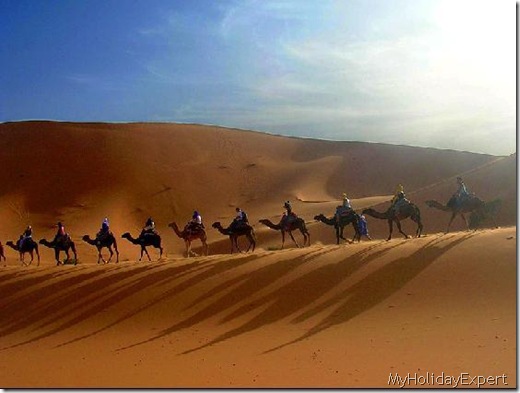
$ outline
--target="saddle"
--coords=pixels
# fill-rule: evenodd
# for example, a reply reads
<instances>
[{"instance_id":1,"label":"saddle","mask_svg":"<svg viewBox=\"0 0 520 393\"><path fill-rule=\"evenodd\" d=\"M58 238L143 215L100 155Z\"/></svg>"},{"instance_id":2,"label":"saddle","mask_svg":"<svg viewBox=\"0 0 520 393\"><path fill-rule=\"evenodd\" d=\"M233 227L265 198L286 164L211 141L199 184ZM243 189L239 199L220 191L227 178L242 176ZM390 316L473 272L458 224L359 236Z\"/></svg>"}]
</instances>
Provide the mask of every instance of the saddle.
<instances>
[{"instance_id":1,"label":"saddle","mask_svg":"<svg viewBox=\"0 0 520 393\"><path fill-rule=\"evenodd\" d=\"M96 236L96 242L100 243L101 242L107 239L112 233L111 231L107 231L105 232L99 232Z\"/></svg>"},{"instance_id":2,"label":"saddle","mask_svg":"<svg viewBox=\"0 0 520 393\"><path fill-rule=\"evenodd\" d=\"M401 212L402 208L408 205L411 205L411 201L404 197L403 197L396 201L394 205L389 208L392 209L393 209L394 214L398 214Z\"/></svg>"},{"instance_id":3,"label":"saddle","mask_svg":"<svg viewBox=\"0 0 520 393\"><path fill-rule=\"evenodd\" d=\"M140 235L139 237L142 239L151 238L158 236L158 234L156 230L143 230Z\"/></svg>"},{"instance_id":4,"label":"saddle","mask_svg":"<svg viewBox=\"0 0 520 393\"><path fill-rule=\"evenodd\" d=\"M335 214L336 217L339 218L346 217L352 214L353 210L350 208L342 206L337 206Z\"/></svg>"},{"instance_id":5,"label":"saddle","mask_svg":"<svg viewBox=\"0 0 520 393\"><path fill-rule=\"evenodd\" d=\"M241 220L235 220L231 223L230 228L231 231L236 231L245 229L249 227L249 223L248 225L247 221Z\"/></svg>"},{"instance_id":6,"label":"saddle","mask_svg":"<svg viewBox=\"0 0 520 393\"><path fill-rule=\"evenodd\" d=\"M185 226L184 231L192 235L195 234L202 232L204 229L204 225L190 222Z\"/></svg>"},{"instance_id":7,"label":"saddle","mask_svg":"<svg viewBox=\"0 0 520 393\"><path fill-rule=\"evenodd\" d=\"M469 194L457 196L455 193L450 199L446 205L447 207L452 208L456 208L460 206L465 202L469 201L475 198L477 198L475 194Z\"/></svg>"},{"instance_id":8,"label":"saddle","mask_svg":"<svg viewBox=\"0 0 520 393\"><path fill-rule=\"evenodd\" d=\"M289 228L291 224L295 222L298 218L298 217L295 213L291 212L290 214L284 214L282 218L280 223L282 227L287 228Z\"/></svg>"}]
</instances>

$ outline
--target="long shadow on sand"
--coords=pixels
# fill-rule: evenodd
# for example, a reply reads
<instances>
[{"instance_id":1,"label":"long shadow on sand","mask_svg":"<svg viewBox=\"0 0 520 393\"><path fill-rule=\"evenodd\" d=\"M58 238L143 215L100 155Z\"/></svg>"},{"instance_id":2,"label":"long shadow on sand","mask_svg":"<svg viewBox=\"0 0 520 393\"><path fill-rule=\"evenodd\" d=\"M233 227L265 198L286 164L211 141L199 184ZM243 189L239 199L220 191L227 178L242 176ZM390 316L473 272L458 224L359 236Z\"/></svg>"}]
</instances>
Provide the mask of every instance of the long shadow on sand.
<instances>
[{"instance_id":1,"label":"long shadow on sand","mask_svg":"<svg viewBox=\"0 0 520 393\"><path fill-rule=\"evenodd\" d=\"M389 243L382 242L364 249L336 264L334 268L320 266L309 273L276 291L267 295L260 300L243 306L233 313L223 318L222 323L231 320L251 311L265 307L266 302L271 302L271 306L250 322L219 337L205 345L185 352L188 353L261 327L290 315L321 296L362 266L392 249L405 243L403 241L369 255L370 251ZM205 320L220 314L249 298L259 291L264 289L293 271L297 268L331 252L343 252L349 249L342 246L336 246L314 250L304 256L300 255L291 259L284 259L226 281L209 291L203 294L191 304L196 304L198 300L212 298L221 292L227 291L223 296L192 316L162 331L153 337L120 349L123 350L154 341L180 330L189 328ZM323 273L327 275L326 279L314 280ZM322 283L309 288L309 283Z\"/></svg>"},{"instance_id":2,"label":"long shadow on sand","mask_svg":"<svg viewBox=\"0 0 520 393\"><path fill-rule=\"evenodd\" d=\"M449 238L442 237L429 242L423 247L406 258L400 258L384 266L366 277L351 287L334 297L295 318L292 323L298 323L331 308L334 308L320 323L301 336L291 341L273 348L264 353L272 352L292 344L302 341L336 325L345 323L380 303L398 291L441 256L451 249L474 236L473 232L441 246L444 242L449 241Z\"/></svg>"},{"instance_id":3,"label":"long shadow on sand","mask_svg":"<svg viewBox=\"0 0 520 393\"><path fill-rule=\"evenodd\" d=\"M222 323L230 321L256 309L265 309L241 326L217 337L204 345L186 351L181 354L190 353L254 330L278 321L291 315L315 301L338 285L361 268L392 250L403 245L406 241L401 241L390 246L385 241L362 250L336 263L318 267L285 285L275 291L268 294L251 304L245 305L222 319ZM246 295L242 292L232 291L228 296L232 298ZM175 328L187 327L185 323L176 325ZM289 261L281 261L280 264L285 264ZM256 281L256 276L250 279ZM317 254L313 259L321 255ZM385 248L378 250L381 246ZM266 303L269 307L265 308Z\"/></svg>"},{"instance_id":4,"label":"long shadow on sand","mask_svg":"<svg viewBox=\"0 0 520 393\"><path fill-rule=\"evenodd\" d=\"M232 307L237 304L273 283L273 277L279 280L299 266L313 260L323 254L331 251L329 250L318 249L310 252L303 258L300 256L289 260L285 260L262 267L253 272L248 272L224 282L215 288L203 294L190 305L188 307L193 306L198 300L211 298L215 296L219 293L234 288L214 302L192 316L162 331L157 335L148 339L119 349L124 350L140 345L155 341L176 331L187 328L221 313L225 310Z\"/></svg>"},{"instance_id":5,"label":"long shadow on sand","mask_svg":"<svg viewBox=\"0 0 520 393\"><path fill-rule=\"evenodd\" d=\"M114 321L100 328L69 341L63 343L58 346L63 346L91 337L117 325L129 319L164 300L175 296L205 280L225 272L225 271L237 268L257 259L258 255L252 255L235 260L219 262L208 266L204 264L204 261L198 261L185 266L175 267L169 272L161 272L161 281L183 278L183 276L190 275L199 271L203 271L188 279L182 282L178 285L149 301L143 305L120 317ZM158 284L157 277L146 276L137 283L131 290L132 292L145 290L148 285L154 284Z\"/></svg>"}]
</instances>

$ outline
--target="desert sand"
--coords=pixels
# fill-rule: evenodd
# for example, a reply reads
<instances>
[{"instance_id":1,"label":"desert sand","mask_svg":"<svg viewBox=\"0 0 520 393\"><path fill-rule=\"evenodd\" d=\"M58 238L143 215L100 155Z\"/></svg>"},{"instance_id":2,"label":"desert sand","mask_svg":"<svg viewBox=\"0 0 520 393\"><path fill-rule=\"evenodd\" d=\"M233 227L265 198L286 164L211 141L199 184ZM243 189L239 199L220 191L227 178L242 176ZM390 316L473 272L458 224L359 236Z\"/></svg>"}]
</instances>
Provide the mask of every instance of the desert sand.
<instances>
[{"instance_id":1,"label":"desert sand","mask_svg":"<svg viewBox=\"0 0 520 393\"><path fill-rule=\"evenodd\" d=\"M336 142L284 137L257 132L196 125L24 122L0 124L0 137L5 147L0 157L2 190L0 194L0 241L16 240L26 226L32 224L35 239L53 239L56 221L62 221L78 247L78 265L55 266L53 250L40 246L41 262L22 267L17 252L5 246L6 261L0 261L0 387L201 387L205 388L292 387L389 387L389 378L412 376L409 387L447 386L448 377L458 378L459 387L472 387L485 376L488 387L516 387L516 206L516 154L502 157L465 152L358 142ZM367 217L371 240L336 244L333 228L312 219L321 212L330 217L345 191L358 212L369 206L384 212L398 182L403 184L408 198L420 208L424 228L422 237L406 239L395 230L389 242L387 221ZM455 176L463 176L470 190L486 201L502 200L495 224L488 220L477 231L468 231L460 216L454 220L450 233L444 234L450 215L425 205L430 198L445 204L456 188ZM210 226L215 220L229 225L238 206L246 210L257 235L256 252L230 255L230 241ZM297 248L289 238L281 251L281 235L257 222L262 218L279 221L285 200L291 200L295 212L305 220L311 236L311 246ZM208 232L209 256L184 258L184 244L167 224L174 221L183 227L195 209L201 212ZM137 261L140 249L120 237L125 231L137 236L149 215L155 219L166 253L160 260L157 250L150 249L152 260ZM80 239L86 234L94 237L106 215L120 247L119 263L97 264L97 250ZM406 219L402 229L412 236L416 224ZM348 238L354 233L350 226L345 232ZM199 242L193 248L200 254Z\"/></svg>"}]
</instances>

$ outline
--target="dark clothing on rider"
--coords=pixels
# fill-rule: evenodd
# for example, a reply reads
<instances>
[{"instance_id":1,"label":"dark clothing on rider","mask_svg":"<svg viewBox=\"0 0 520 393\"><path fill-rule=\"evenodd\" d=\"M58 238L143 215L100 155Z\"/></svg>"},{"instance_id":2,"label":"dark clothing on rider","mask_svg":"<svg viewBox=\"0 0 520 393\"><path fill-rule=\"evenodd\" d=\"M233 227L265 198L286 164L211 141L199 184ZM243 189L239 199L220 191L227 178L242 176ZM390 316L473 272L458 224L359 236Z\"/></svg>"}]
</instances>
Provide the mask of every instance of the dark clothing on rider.
<instances>
[{"instance_id":1,"label":"dark clothing on rider","mask_svg":"<svg viewBox=\"0 0 520 393\"><path fill-rule=\"evenodd\" d=\"M65 240L67 236L65 230L64 226L60 223L58 223L58 229L54 239L55 244L56 243Z\"/></svg>"},{"instance_id":2,"label":"dark clothing on rider","mask_svg":"<svg viewBox=\"0 0 520 393\"><path fill-rule=\"evenodd\" d=\"M145 224L145 225L142 230L141 235L142 236L149 235L153 235L157 234L154 221L150 218L148 218L148 219Z\"/></svg>"},{"instance_id":3,"label":"dark clothing on rider","mask_svg":"<svg viewBox=\"0 0 520 393\"><path fill-rule=\"evenodd\" d=\"M19 243L18 244L20 248L22 247L25 241L25 240L33 238L32 237L33 232L31 226L28 226L20 237L19 239Z\"/></svg>"},{"instance_id":4,"label":"dark clothing on rider","mask_svg":"<svg viewBox=\"0 0 520 393\"><path fill-rule=\"evenodd\" d=\"M230 230L235 230L243 226L247 225L248 221L248 219L247 214L243 211L241 209L237 208L237 214L230 226Z\"/></svg>"},{"instance_id":5,"label":"dark clothing on rider","mask_svg":"<svg viewBox=\"0 0 520 393\"><path fill-rule=\"evenodd\" d=\"M105 218L102 223L101 227L99 231L96 235L96 239L99 240L105 238L110 233L109 226L109 222L107 218Z\"/></svg>"}]
</instances>

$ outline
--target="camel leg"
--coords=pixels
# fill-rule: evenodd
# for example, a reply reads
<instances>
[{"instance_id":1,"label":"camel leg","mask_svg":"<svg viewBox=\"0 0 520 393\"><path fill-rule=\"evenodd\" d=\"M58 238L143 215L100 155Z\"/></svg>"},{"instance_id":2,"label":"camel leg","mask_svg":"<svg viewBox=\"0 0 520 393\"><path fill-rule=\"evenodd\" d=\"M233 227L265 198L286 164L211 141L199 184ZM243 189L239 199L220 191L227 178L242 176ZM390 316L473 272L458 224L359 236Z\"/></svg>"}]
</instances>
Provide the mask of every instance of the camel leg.
<instances>
[{"instance_id":1,"label":"camel leg","mask_svg":"<svg viewBox=\"0 0 520 393\"><path fill-rule=\"evenodd\" d=\"M387 241L391 240L393 229L393 220L388 220L389 230L389 238L388 236Z\"/></svg>"},{"instance_id":2,"label":"camel leg","mask_svg":"<svg viewBox=\"0 0 520 393\"><path fill-rule=\"evenodd\" d=\"M282 242L281 249L285 248L284 247L285 239L285 231L282 230L281 232L282 236Z\"/></svg>"},{"instance_id":3,"label":"camel leg","mask_svg":"<svg viewBox=\"0 0 520 393\"><path fill-rule=\"evenodd\" d=\"M163 247L161 246L159 247L160 253L159 259L161 259L163 254Z\"/></svg>"},{"instance_id":4,"label":"camel leg","mask_svg":"<svg viewBox=\"0 0 520 393\"><path fill-rule=\"evenodd\" d=\"M151 263L151 258L146 248L147 247L143 247L144 252L148 258Z\"/></svg>"},{"instance_id":5,"label":"camel leg","mask_svg":"<svg viewBox=\"0 0 520 393\"><path fill-rule=\"evenodd\" d=\"M105 264L107 263L103 257L101 252L102 248L101 247L97 248L98 250L98 259L97 263L99 264L101 262L99 261L103 261L104 265ZM108 263L110 260L110 257L109 259ZM110 248L109 251L111 251Z\"/></svg>"},{"instance_id":6,"label":"camel leg","mask_svg":"<svg viewBox=\"0 0 520 393\"><path fill-rule=\"evenodd\" d=\"M247 251L248 253L252 246L252 252L254 252L255 247L256 243L252 236L249 234L248 233L247 237L249 241L249 245Z\"/></svg>"},{"instance_id":7,"label":"camel leg","mask_svg":"<svg viewBox=\"0 0 520 393\"><path fill-rule=\"evenodd\" d=\"M120 262L119 261L119 252L115 243L114 244L114 248L116 255L116 263Z\"/></svg>"},{"instance_id":8,"label":"camel leg","mask_svg":"<svg viewBox=\"0 0 520 393\"><path fill-rule=\"evenodd\" d=\"M446 233L449 233L449 230L451 225L453 221L456 216L457 213L453 212L447 227Z\"/></svg>"},{"instance_id":9,"label":"camel leg","mask_svg":"<svg viewBox=\"0 0 520 393\"><path fill-rule=\"evenodd\" d=\"M417 229L416 233L416 237L420 237L422 233L423 226L420 220L420 218L417 222L416 220L418 226Z\"/></svg>"},{"instance_id":10,"label":"camel leg","mask_svg":"<svg viewBox=\"0 0 520 393\"><path fill-rule=\"evenodd\" d=\"M141 249L139 261L141 261L145 252L146 252L147 255L148 253L145 247L143 246L141 246Z\"/></svg>"},{"instance_id":11,"label":"camel leg","mask_svg":"<svg viewBox=\"0 0 520 393\"><path fill-rule=\"evenodd\" d=\"M340 229L340 233L339 237L344 240L348 240L344 237L344 228L345 227L341 226L338 228ZM338 243L339 245L339 240Z\"/></svg>"},{"instance_id":12,"label":"camel leg","mask_svg":"<svg viewBox=\"0 0 520 393\"><path fill-rule=\"evenodd\" d=\"M235 236L234 240L235 242L236 249L237 249L239 253L242 253L242 251L239 246L238 237L239 236Z\"/></svg>"},{"instance_id":13,"label":"camel leg","mask_svg":"<svg viewBox=\"0 0 520 393\"><path fill-rule=\"evenodd\" d=\"M185 242L186 250L186 257L189 258L191 253L191 241L190 243L187 239Z\"/></svg>"},{"instance_id":14,"label":"camel leg","mask_svg":"<svg viewBox=\"0 0 520 393\"><path fill-rule=\"evenodd\" d=\"M399 220L397 220L396 223L396 225L400 233L403 234L406 239L410 238L409 237L407 234L402 231L401 225Z\"/></svg>"},{"instance_id":15,"label":"camel leg","mask_svg":"<svg viewBox=\"0 0 520 393\"><path fill-rule=\"evenodd\" d=\"M297 247L300 248L299 244L296 241L292 233L292 231L289 231L289 234L291 238ZM305 246L306 238L305 233L304 235L302 231L302 233L304 237L304 244Z\"/></svg>"},{"instance_id":16,"label":"camel leg","mask_svg":"<svg viewBox=\"0 0 520 393\"><path fill-rule=\"evenodd\" d=\"M103 263L106 264L110 262L112 258L113 254L113 253L110 246L107 248L109 252L109 257L106 261L102 255L102 249L103 247L98 248L98 254L99 252L98 258L98 262L99 264L99 259L103 260Z\"/></svg>"},{"instance_id":17,"label":"camel leg","mask_svg":"<svg viewBox=\"0 0 520 393\"><path fill-rule=\"evenodd\" d=\"M466 225L466 227L468 231L470 230L468 221L467 220L464 214L460 213L462 214L460 214L464 221Z\"/></svg>"}]
</instances>

